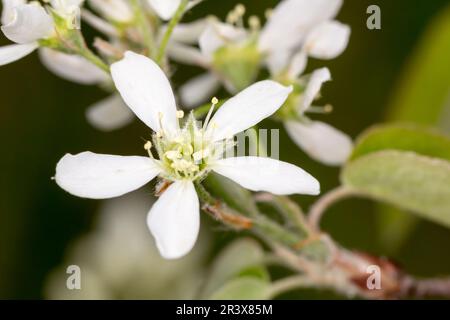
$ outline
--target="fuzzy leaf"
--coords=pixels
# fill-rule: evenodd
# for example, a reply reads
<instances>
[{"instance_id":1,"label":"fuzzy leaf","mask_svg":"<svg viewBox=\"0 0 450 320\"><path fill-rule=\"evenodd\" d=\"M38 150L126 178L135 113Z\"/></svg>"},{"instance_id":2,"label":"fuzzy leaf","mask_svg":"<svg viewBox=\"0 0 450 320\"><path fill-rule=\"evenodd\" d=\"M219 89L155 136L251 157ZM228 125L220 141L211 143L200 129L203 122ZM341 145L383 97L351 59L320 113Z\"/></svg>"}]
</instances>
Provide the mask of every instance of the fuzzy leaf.
<instances>
[{"instance_id":1,"label":"fuzzy leaf","mask_svg":"<svg viewBox=\"0 0 450 320\"><path fill-rule=\"evenodd\" d=\"M450 14L450 5L446 10L442 11L433 21L427 29L409 61L397 87L395 94L388 108L389 112L387 119L391 121L406 121L435 126L450 134L450 68L444 67L450 64ZM415 217L393 207L385 204L379 206L377 210L376 221L380 234L381 243L386 251L391 254L395 253L402 245L415 228L417 221Z\"/></svg>"},{"instance_id":2,"label":"fuzzy leaf","mask_svg":"<svg viewBox=\"0 0 450 320\"><path fill-rule=\"evenodd\" d=\"M345 166L341 176L342 183L346 186L353 188L356 192L383 202L392 204L415 213L420 216L450 228L450 162L441 159L424 156L412 152L392 151L381 151L366 155L351 162Z\"/></svg>"},{"instance_id":3,"label":"fuzzy leaf","mask_svg":"<svg viewBox=\"0 0 450 320\"><path fill-rule=\"evenodd\" d=\"M374 152L385 150L412 151L422 155L438 158L450 161L450 138L434 130L415 125L388 124L386 125L379 125L371 128L361 135L358 139L355 147L351 156L350 161Z\"/></svg>"},{"instance_id":4,"label":"fuzzy leaf","mask_svg":"<svg viewBox=\"0 0 450 320\"><path fill-rule=\"evenodd\" d=\"M261 264L264 254L263 250L257 242L251 239L247 238L237 240L224 249L218 256L214 262L207 281L203 291L203 296L207 297L209 296L226 282L236 277L243 275L247 277L257 278L268 281L268 274L264 267ZM264 268L264 271L260 270Z\"/></svg>"}]
</instances>

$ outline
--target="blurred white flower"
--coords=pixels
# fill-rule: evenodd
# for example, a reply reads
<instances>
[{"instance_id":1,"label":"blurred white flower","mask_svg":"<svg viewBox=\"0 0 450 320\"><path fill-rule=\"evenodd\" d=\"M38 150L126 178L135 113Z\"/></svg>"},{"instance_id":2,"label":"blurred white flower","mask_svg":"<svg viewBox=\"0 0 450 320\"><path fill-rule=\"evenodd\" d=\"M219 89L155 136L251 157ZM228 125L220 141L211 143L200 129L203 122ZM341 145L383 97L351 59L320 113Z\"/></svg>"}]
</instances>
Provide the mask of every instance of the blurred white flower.
<instances>
[{"instance_id":1,"label":"blurred white flower","mask_svg":"<svg viewBox=\"0 0 450 320\"><path fill-rule=\"evenodd\" d=\"M205 241L199 242L189 255L176 261L169 261L161 258L143 221L149 207L154 200L146 194L141 192L136 192L124 197L106 201L102 206L96 223L92 231L78 240L71 246L66 254L63 264L49 274L45 287L45 296L49 299L192 299L197 292L205 273L204 264L209 244L206 233L201 234ZM68 265L78 265L81 270L81 290L68 290L66 286L66 269Z\"/></svg>"},{"instance_id":2,"label":"blurred white flower","mask_svg":"<svg viewBox=\"0 0 450 320\"><path fill-rule=\"evenodd\" d=\"M1 29L5 36L16 44L0 47L0 65L4 65L18 60L29 54L39 47L38 41L52 36L54 32L53 20L45 10L38 2L33 2L27 5L26 1L14 0L3 0L2 24Z\"/></svg>"},{"instance_id":3,"label":"blurred white flower","mask_svg":"<svg viewBox=\"0 0 450 320\"><path fill-rule=\"evenodd\" d=\"M289 99L291 100L284 108L293 108L294 115L288 116L283 119L287 132L291 139L310 156L314 159L325 164L333 166L339 166L347 160L353 148L353 144L352 140L349 136L325 123L318 121L313 121L306 117L305 113L310 112L314 112L313 102L319 94L323 83L331 80L331 76L328 68L323 68L315 71L311 75L304 91L300 94L293 93ZM294 82L295 78L290 81Z\"/></svg>"},{"instance_id":4,"label":"blurred white flower","mask_svg":"<svg viewBox=\"0 0 450 320\"><path fill-rule=\"evenodd\" d=\"M333 59L340 55L347 47L350 34L350 27L337 21L333 20L338 13L344 0L283 0L272 12L267 23L261 32L259 40L259 46L261 51L265 52L267 64L273 75L281 73L289 64L293 56L300 53L305 58L309 56L320 59Z\"/></svg>"},{"instance_id":5,"label":"blurred white flower","mask_svg":"<svg viewBox=\"0 0 450 320\"><path fill-rule=\"evenodd\" d=\"M2 23L1 29L5 36L16 44L4 46L0 48L0 65L4 65L18 60L29 54L35 50L40 46L39 41L51 38L55 35L55 25L52 17L39 2L33 1L28 3L26 0L3 0ZM67 21L67 28L77 27L75 24L79 18L80 8L83 4L84 0L50 0L51 9L56 14Z\"/></svg>"},{"instance_id":6,"label":"blurred white flower","mask_svg":"<svg viewBox=\"0 0 450 320\"><path fill-rule=\"evenodd\" d=\"M109 20L115 21L116 22L125 23L129 22L133 20L134 16L133 10L129 0L88 0L90 6L100 14Z\"/></svg>"},{"instance_id":7,"label":"blurred white flower","mask_svg":"<svg viewBox=\"0 0 450 320\"><path fill-rule=\"evenodd\" d=\"M86 152L75 155L66 154L57 164L55 180L61 188L77 196L97 199L117 197L139 188L158 176L173 182L155 203L149 213L147 222L151 232L163 257L170 259L178 258L188 253L195 244L199 230L199 202L193 182L199 180L212 170L235 181L248 189L255 191L266 191L276 194L318 194L320 187L318 181L301 169L293 165L269 158L247 157L223 158L224 150L234 145L233 136L252 126L276 112L285 101L292 89L271 81L258 82L227 101L210 119L212 109L203 126L199 126L191 113L183 129L179 127L180 112L176 110L175 100L170 84L164 73L152 60L132 52L127 52L124 59L112 65L111 70L114 82L123 99L138 117L155 132L152 140L159 158L153 158L150 141L144 145L150 157L105 155Z\"/></svg>"},{"instance_id":8,"label":"blurred white flower","mask_svg":"<svg viewBox=\"0 0 450 320\"><path fill-rule=\"evenodd\" d=\"M195 107L205 101L203 93L207 92L212 94L222 82L231 93L235 93L242 80L244 84L255 78L260 64L260 60L264 60L272 76L276 77L283 73L288 72L296 76L300 75L306 68L308 56L320 59L333 59L340 55L347 46L350 34L350 27L332 19L336 16L342 5L342 0L283 0L273 11L264 27L260 31L260 23L258 18L253 16L249 18L250 31L244 28L243 16L245 12L245 7L239 5L229 13L226 24L215 19L210 19L198 39L198 49L188 44L178 43L171 43L169 50L170 57L178 62L195 65L208 69L208 76L202 75L185 84L189 88L196 88L198 100L192 99L192 94L187 95L188 90L181 88L180 97L183 104L188 107ZM230 54L226 54L225 48L230 50Z\"/></svg>"}]
</instances>

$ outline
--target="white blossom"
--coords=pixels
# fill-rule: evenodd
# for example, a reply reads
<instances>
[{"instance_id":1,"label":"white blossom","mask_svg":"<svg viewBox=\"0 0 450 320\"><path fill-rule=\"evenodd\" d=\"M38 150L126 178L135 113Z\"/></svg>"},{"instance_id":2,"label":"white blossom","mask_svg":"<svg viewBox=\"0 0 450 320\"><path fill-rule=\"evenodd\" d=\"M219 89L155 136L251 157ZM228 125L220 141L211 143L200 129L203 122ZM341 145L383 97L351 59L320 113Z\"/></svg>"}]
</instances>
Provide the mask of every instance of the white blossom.
<instances>
[{"instance_id":1,"label":"white blossom","mask_svg":"<svg viewBox=\"0 0 450 320\"><path fill-rule=\"evenodd\" d=\"M285 101L292 89L269 80L256 83L227 101L213 116L209 115L203 126L199 126L191 114L184 127L179 127L180 113L176 108L175 99L169 82L163 72L152 60L132 52L126 52L124 59L112 65L111 70L114 82L123 99L136 115L155 132L152 143L147 141L145 147L150 157L105 155L86 152L75 155L66 154L57 164L55 179L59 186L77 196L96 199L117 197L139 188L158 176L172 182L150 210L147 222L151 232L163 257L170 259L178 258L189 252L196 241L199 229L199 203L194 184L211 171L217 172L254 191L267 191L277 194L318 194L320 187L318 181L301 169L291 164L268 158L248 157L223 158L223 149L234 145L233 136L276 112ZM151 149L155 145L157 157L155 157Z\"/></svg>"},{"instance_id":2,"label":"white blossom","mask_svg":"<svg viewBox=\"0 0 450 320\"><path fill-rule=\"evenodd\" d=\"M347 46L350 33L350 27L334 20L342 5L343 0L284 0L274 9L268 21L262 30L259 40L259 47L267 56L267 63L272 74L277 74L283 71L289 64L293 56L300 51L309 56L320 59L333 59L342 53Z\"/></svg>"},{"instance_id":3,"label":"white blossom","mask_svg":"<svg viewBox=\"0 0 450 320\"><path fill-rule=\"evenodd\" d=\"M2 24L1 29L5 36L17 44L7 45L0 48L0 65L4 65L16 61L29 54L39 47L38 41L52 36L54 31L53 21L51 17L39 3L35 2L28 4L24 1L10 0L3 0Z\"/></svg>"},{"instance_id":4,"label":"white blossom","mask_svg":"<svg viewBox=\"0 0 450 320\"><path fill-rule=\"evenodd\" d=\"M349 136L325 123L318 121L313 121L306 117L305 113L309 112L312 107L313 102L319 94L323 83L331 80L330 72L326 67L313 72L309 80L303 93L301 93L300 98L294 100L294 105L296 117L284 119L284 124L288 134L295 143L314 159L328 165L334 166L338 166L345 162L349 156L353 148L353 144L352 140Z\"/></svg>"}]
</instances>

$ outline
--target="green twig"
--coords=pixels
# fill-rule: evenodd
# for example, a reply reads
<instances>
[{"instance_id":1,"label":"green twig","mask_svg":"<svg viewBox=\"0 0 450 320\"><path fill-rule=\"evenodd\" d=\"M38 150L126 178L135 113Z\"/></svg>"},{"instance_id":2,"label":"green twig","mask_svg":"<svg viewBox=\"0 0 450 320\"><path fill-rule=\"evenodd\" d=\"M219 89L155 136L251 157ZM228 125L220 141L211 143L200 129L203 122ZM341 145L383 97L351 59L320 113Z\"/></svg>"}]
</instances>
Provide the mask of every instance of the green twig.
<instances>
[{"instance_id":1,"label":"green twig","mask_svg":"<svg viewBox=\"0 0 450 320\"><path fill-rule=\"evenodd\" d=\"M182 0L177 10L172 18L169 23L161 41L156 59L157 63L161 65L163 59L165 54L166 49L170 39L175 27L179 23L183 16L185 12L185 10L188 4L188 0Z\"/></svg>"}]
</instances>

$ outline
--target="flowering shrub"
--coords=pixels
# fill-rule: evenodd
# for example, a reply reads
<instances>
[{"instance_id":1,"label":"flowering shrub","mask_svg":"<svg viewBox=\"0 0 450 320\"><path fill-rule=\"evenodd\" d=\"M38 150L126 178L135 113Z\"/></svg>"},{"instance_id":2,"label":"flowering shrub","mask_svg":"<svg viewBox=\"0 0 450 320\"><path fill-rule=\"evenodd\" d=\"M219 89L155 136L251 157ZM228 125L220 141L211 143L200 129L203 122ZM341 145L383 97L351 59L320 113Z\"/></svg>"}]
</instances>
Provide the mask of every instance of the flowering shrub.
<instances>
[{"instance_id":1,"label":"flowering shrub","mask_svg":"<svg viewBox=\"0 0 450 320\"><path fill-rule=\"evenodd\" d=\"M351 31L349 26L336 20L343 0L283 0L272 10L267 11L265 22L255 16L247 16L245 5L237 5L223 21L213 15L191 22L183 22L184 14L201 4L202 0L53 0L47 1L3 0L2 33L14 43L0 48L0 65L11 63L37 50L43 64L56 75L76 83L99 86L109 93L109 97L88 108L87 119L97 129L110 132L138 119L150 128L143 146L146 156L123 156L86 152L64 155L56 165L55 183L69 193L82 198L103 199L119 197L156 180L155 201L147 216L147 226L156 243L159 254L166 259L176 259L186 256L196 244L200 228L200 213L204 212L230 230L252 234L266 245L247 239L232 245L218 257L199 294L200 298L272 298L291 289L302 287L330 288L349 297L378 298L403 298L412 295L450 295L449 281L444 279L418 280L408 275L388 260L344 248L320 228L321 217L330 206L343 198L362 197L403 208L441 225L450 227L450 139L438 131L407 124L380 125L365 132L354 142L348 135L324 122L313 120L314 113L326 114L334 110L331 105L316 105L322 86L332 78L329 68L321 68L304 75L309 58L331 60L342 54L348 45ZM322 195L319 181L301 168L267 155L268 142L257 135L246 149L245 142L267 117L284 128L292 141L313 159L324 165L341 167L340 186ZM203 73L173 91L170 79L176 66L191 65L204 69ZM291 276L272 281L265 265L269 259L293 271ZM307 213L288 196L296 194L318 196L315 203ZM94 28L102 36L87 44L83 33L84 22ZM220 99L213 97L222 87L229 96ZM271 140L272 149L277 148L277 140ZM377 286L379 276L383 286Z\"/></svg>"}]
</instances>

